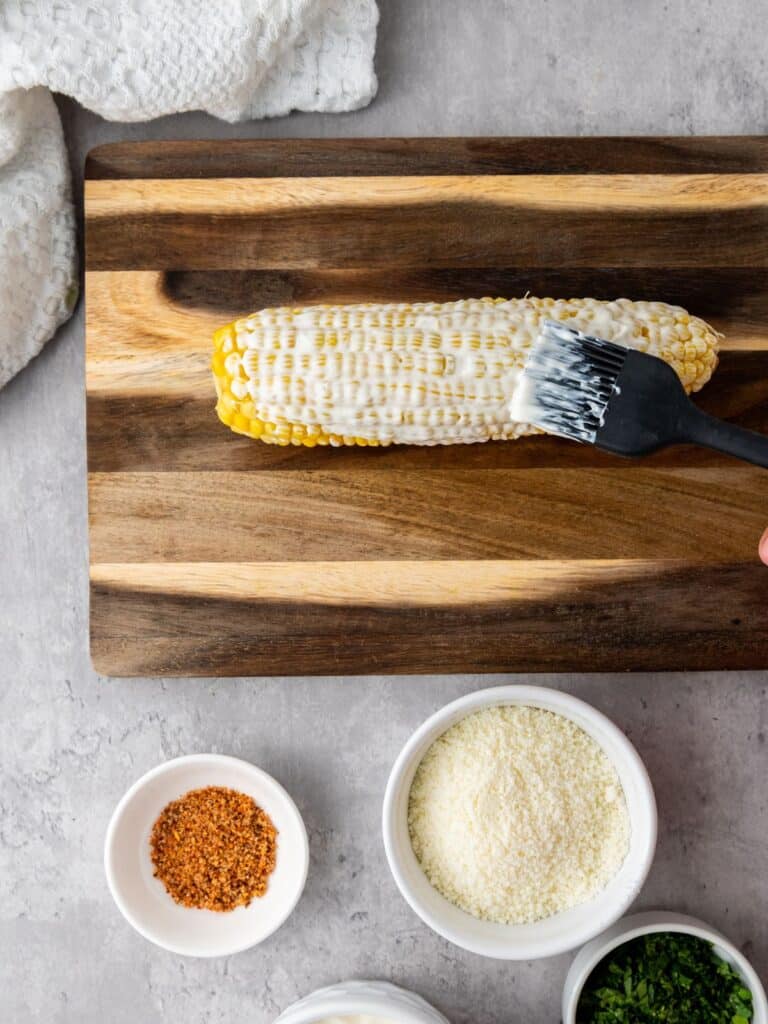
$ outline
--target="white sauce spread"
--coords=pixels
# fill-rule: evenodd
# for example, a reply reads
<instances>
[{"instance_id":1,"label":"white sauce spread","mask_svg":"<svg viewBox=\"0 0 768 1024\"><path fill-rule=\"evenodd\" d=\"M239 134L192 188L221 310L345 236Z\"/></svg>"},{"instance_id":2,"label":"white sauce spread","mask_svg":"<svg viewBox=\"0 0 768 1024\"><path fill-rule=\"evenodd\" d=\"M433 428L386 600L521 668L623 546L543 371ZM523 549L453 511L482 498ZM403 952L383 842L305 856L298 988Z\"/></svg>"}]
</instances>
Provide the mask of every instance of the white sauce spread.
<instances>
[{"instance_id":1,"label":"white sauce spread","mask_svg":"<svg viewBox=\"0 0 768 1024\"><path fill-rule=\"evenodd\" d=\"M234 376L231 387L235 398L255 410L250 414L265 422L303 424L332 436L331 444L361 438L385 443L448 444L511 438L537 432L529 387L519 384L528 352L546 319L566 322L584 332L661 356L674 365L686 385L700 386L716 363L714 338L708 326L679 309L662 303L524 298L513 300L474 299L450 303L328 306L267 309L236 322L234 339L225 346L227 371Z\"/></svg>"},{"instance_id":2,"label":"white sauce spread","mask_svg":"<svg viewBox=\"0 0 768 1024\"><path fill-rule=\"evenodd\" d=\"M519 378L510 405L512 416L522 422L530 422L552 434L590 443L594 441L598 430L604 423L610 396L620 390L615 382L620 366L620 357L598 370L583 349L570 328L548 321L531 351L526 365Z\"/></svg>"}]
</instances>

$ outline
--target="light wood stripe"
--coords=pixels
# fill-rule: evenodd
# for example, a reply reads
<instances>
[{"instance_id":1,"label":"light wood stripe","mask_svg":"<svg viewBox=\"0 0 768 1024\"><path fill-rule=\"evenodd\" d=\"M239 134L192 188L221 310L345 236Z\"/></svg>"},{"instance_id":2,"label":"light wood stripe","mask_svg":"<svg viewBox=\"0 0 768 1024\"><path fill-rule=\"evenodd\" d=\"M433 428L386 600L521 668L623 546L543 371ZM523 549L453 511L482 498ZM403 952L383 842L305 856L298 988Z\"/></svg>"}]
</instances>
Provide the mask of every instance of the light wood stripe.
<instances>
[{"instance_id":1,"label":"light wood stripe","mask_svg":"<svg viewBox=\"0 0 768 1024\"><path fill-rule=\"evenodd\" d=\"M543 210L551 213L582 208L611 212L639 210L647 212L758 210L768 207L768 174L636 175L552 175L413 176L405 178L379 177L344 177L244 179L235 178L171 180L151 179L121 182L107 180L85 181L85 193L89 219L155 215L171 212L181 215L203 212L222 217L289 212L305 209L320 212L346 206L402 211L425 202L487 204L502 208Z\"/></svg>"},{"instance_id":2,"label":"light wood stripe","mask_svg":"<svg viewBox=\"0 0 768 1024\"><path fill-rule=\"evenodd\" d=\"M597 577L606 584L650 578L661 568L669 570L686 568L685 560L633 559L575 559L565 562L555 560L479 561L391 561L219 562L91 563L90 580L95 585L120 589L147 596L169 594L179 597L246 602L258 601L302 603L344 607L347 603L381 606L411 607L477 604L501 601L550 600Z\"/></svg>"},{"instance_id":3,"label":"light wood stripe","mask_svg":"<svg viewBox=\"0 0 768 1024\"><path fill-rule=\"evenodd\" d=\"M264 306L310 302L424 300L449 301L462 297L487 295L509 297L530 293L547 298L596 293L595 284L605 280L596 297L659 300L681 305L707 320L723 335L722 346L725 351L768 350L768 279L755 267L746 272L712 272L709 277L720 283L691 298L692 279L685 273L677 284L675 272L640 272L645 283L639 288L637 275L627 282L616 270L579 274L578 279L563 279L563 271L551 271L549 280L537 281L534 275L508 270L514 288L504 290L497 271L486 271L490 280L470 274L466 284L460 272L453 270L447 283L426 283L422 274L392 282L369 272L341 271L306 276L309 295L302 291L302 276L277 295L274 273L253 271L242 274L230 305L219 308L205 305L205 295L226 294L233 275L226 272L187 272L180 287L177 277L169 287L166 274L158 271L90 271L87 275L87 333L88 341L87 380L89 392L101 389L143 390L142 378L150 377L156 391L160 359L173 379L193 388L197 377L190 381L181 371L191 366L190 359L196 356L196 369L208 369L213 331L224 323ZM738 305L715 305L727 289L732 290L738 288ZM187 360L175 374L173 359Z\"/></svg>"},{"instance_id":4,"label":"light wood stripe","mask_svg":"<svg viewBox=\"0 0 768 1024\"><path fill-rule=\"evenodd\" d=\"M86 328L87 338L86 385L90 395L100 391L118 391L123 395L208 396L215 403L210 365L213 349L212 334L223 322L221 316L204 310L188 309L168 301L163 288L163 274L155 271L140 272L87 273Z\"/></svg>"},{"instance_id":5,"label":"light wood stripe","mask_svg":"<svg viewBox=\"0 0 768 1024\"><path fill-rule=\"evenodd\" d=\"M274 273L239 272L228 304L211 308L211 297L227 296L231 273L194 272L170 275L155 271L88 272L87 276L87 378L91 468L97 471L203 470L253 470L274 467L310 469L331 462L336 467L372 463L400 468L506 468L606 465L606 456L595 450L535 438L509 444L433 450L400 447L383 452L316 452L276 449L235 437L219 424L213 413L214 391L209 367L212 331L222 323L258 306L257 297L276 288ZM658 297L694 309L725 334L720 369L697 401L716 416L735 418L754 429L768 429L768 276L754 271L698 274L647 271L625 283L638 285L646 277L645 292L623 287L622 275L611 271L562 278L562 272L545 272L553 288L536 291L559 295L578 294L601 282L606 296ZM446 300L470 294L497 294L504 279L491 269L479 276L455 270L446 274L417 272L395 280L368 272L323 272L311 276L306 287L329 289L331 294L313 294L314 301L330 300L352 287L355 300L434 297ZM676 448L654 457L654 465L709 465L728 462L710 452ZM537 283L534 276L507 271L514 286L500 294L521 294ZM301 300L302 277L290 284L293 300Z\"/></svg>"},{"instance_id":6,"label":"light wood stripe","mask_svg":"<svg viewBox=\"0 0 768 1024\"><path fill-rule=\"evenodd\" d=\"M117 400L116 408L127 399L144 399L148 409L162 409L170 399L201 404L200 424L210 423L217 427L209 411L215 400L210 365L213 331L225 321L243 311L233 307L224 313L174 303L165 290L162 273L151 272L90 272L87 276L87 321L88 355L86 366L87 389L92 399L103 396L106 401ZM756 361L747 374L729 374L727 358L700 400L714 413L729 418L763 398L760 383L768 377L768 366ZM740 351L760 352L768 348L768 331L755 326L761 307L751 314L747 307L740 322L713 319L715 328L727 332L722 345L726 353ZM175 427L169 417L167 455L173 465L179 440ZM110 443L110 433L94 433L94 439L104 448ZM111 424L119 433L130 426L127 416ZM142 415L143 406L138 405L130 411L134 417ZM728 376L728 387L719 385ZM263 457L274 462L274 453ZM444 452L435 456L444 461ZM715 405L709 405L713 393Z\"/></svg>"}]
</instances>

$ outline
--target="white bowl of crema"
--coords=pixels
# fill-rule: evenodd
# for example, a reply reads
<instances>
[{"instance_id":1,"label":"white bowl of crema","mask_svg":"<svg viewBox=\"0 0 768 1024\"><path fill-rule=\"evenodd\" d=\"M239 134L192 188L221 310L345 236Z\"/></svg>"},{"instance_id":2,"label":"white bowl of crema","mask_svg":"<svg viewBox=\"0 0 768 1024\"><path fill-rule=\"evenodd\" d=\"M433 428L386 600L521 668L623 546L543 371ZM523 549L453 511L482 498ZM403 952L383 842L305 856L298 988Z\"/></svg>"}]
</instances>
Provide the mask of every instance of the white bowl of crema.
<instances>
[{"instance_id":1,"label":"white bowl of crema","mask_svg":"<svg viewBox=\"0 0 768 1024\"><path fill-rule=\"evenodd\" d=\"M389 866L403 897L430 928L456 945L480 955L505 960L532 960L561 954L589 942L624 915L641 890L653 860L657 834L657 812L651 781L638 753L622 731L597 709L561 691L531 686L505 686L475 692L445 706L424 722L407 741L391 770L383 805L383 837Z\"/></svg>"},{"instance_id":2,"label":"white bowl of crema","mask_svg":"<svg viewBox=\"0 0 768 1024\"><path fill-rule=\"evenodd\" d=\"M699 919L668 911L650 911L624 917L579 951L569 970L564 987L562 1006L562 1024L576 1024L580 999L590 976L604 959L634 939L657 933L688 934L711 944L714 954L733 968L751 994L753 1011L750 1024L768 1024L768 1003L763 986L753 967L736 946L715 929Z\"/></svg>"},{"instance_id":3,"label":"white bowl of crema","mask_svg":"<svg viewBox=\"0 0 768 1024\"><path fill-rule=\"evenodd\" d=\"M294 1004L282 1013L274 1024L449 1024L446 1018L419 996L386 982L376 981L349 981L318 990Z\"/></svg>"}]
</instances>

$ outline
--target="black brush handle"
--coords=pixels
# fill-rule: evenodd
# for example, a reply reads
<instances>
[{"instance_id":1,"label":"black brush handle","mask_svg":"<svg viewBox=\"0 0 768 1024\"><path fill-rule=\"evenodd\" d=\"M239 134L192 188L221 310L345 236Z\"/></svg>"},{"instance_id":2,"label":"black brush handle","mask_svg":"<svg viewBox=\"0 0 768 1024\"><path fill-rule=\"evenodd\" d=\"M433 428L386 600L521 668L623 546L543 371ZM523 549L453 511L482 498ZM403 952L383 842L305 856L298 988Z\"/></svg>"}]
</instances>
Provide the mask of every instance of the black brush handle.
<instances>
[{"instance_id":1,"label":"black brush handle","mask_svg":"<svg viewBox=\"0 0 768 1024\"><path fill-rule=\"evenodd\" d=\"M704 412L691 402L688 410L680 425L682 435L681 440L687 440L741 459L764 468L768 468L768 436L746 429L718 419Z\"/></svg>"}]
</instances>

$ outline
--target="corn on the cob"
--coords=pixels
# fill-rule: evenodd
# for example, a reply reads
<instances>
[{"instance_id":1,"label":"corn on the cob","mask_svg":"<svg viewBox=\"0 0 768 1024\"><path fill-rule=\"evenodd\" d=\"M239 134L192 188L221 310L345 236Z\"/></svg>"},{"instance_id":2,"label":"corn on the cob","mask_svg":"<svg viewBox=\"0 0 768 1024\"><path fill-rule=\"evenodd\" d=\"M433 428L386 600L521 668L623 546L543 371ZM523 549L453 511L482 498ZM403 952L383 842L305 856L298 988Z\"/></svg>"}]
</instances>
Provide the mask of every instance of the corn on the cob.
<instances>
[{"instance_id":1,"label":"corn on the cob","mask_svg":"<svg viewBox=\"0 0 768 1024\"><path fill-rule=\"evenodd\" d=\"M375 304L266 309L217 330L213 366L218 396L217 414L232 430L272 444L327 445L450 444L514 438L538 431L529 424L513 421L509 403L526 357L544 318L569 322L583 331L661 357L674 367L689 393L704 386L717 365L718 335L709 325L680 308L659 302L603 301L591 299L562 300L527 298L465 300L451 303Z\"/></svg>"}]
</instances>

